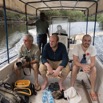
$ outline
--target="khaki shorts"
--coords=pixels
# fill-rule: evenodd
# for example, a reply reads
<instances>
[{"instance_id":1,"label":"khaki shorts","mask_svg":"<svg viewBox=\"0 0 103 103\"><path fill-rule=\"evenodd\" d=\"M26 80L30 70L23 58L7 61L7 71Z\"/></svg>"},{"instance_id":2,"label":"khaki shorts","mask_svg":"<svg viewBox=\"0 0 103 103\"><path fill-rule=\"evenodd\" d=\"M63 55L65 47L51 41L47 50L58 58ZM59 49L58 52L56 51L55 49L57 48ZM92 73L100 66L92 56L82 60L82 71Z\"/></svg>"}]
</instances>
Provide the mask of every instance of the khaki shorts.
<instances>
[{"instance_id":1,"label":"khaki shorts","mask_svg":"<svg viewBox=\"0 0 103 103\"><path fill-rule=\"evenodd\" d=\"M43 64L41 62L39 70L42 76L45 77L47 73L47 67ZM66 67L63 68L61 72L63 78L66 78L70 70L69 64L67 64ZM62 61L52 61L48 60L49 63L53 69L54 70L58 67L61 62Z\"/></svg>"}]
</instances>

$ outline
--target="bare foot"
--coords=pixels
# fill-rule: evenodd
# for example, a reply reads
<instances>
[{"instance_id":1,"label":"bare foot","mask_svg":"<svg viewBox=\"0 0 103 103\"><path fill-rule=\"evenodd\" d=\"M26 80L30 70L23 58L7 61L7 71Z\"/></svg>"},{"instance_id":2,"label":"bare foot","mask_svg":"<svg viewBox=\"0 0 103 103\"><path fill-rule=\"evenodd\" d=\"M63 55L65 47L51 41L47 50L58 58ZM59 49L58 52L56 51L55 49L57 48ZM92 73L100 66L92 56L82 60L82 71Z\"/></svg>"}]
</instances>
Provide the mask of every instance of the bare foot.
<instances>
[{"instance_id":1,"label":"bare foot","mask_svg":"<svg viewBox=\"0 0 103 103\"><path fill-rule=\"evenodd\" d=\"M60 91L65 90L65 86L64 88L63 83L59 83Z\"/></svg>"},{"instance_id":2,"label":"bare foot","mask_svg":"<svg viewBox=\"0 0 103 103\"><path fill-rule=\"evenodd\" d=\"M91 93L90 91L90 95L93 101L97 101L97 94L96 93L92 91Z\"/></svg>"},{"instance_id":3,"label":"bare foot","mask_svg":"<svg viewBox=\"0 0 103 103\"><path fill-rule=\"evenodd\" d=\"M41 87L43 91L47 86L48 82L46 79Z\"/></svg>"}]
</instances>

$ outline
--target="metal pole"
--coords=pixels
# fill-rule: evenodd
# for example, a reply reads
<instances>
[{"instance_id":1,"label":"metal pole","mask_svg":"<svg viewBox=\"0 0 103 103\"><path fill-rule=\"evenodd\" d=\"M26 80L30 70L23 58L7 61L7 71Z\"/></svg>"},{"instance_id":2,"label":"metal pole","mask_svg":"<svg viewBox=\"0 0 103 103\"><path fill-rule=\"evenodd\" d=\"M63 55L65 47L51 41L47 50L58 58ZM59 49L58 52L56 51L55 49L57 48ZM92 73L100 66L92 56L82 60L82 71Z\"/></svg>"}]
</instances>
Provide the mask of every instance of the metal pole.
<instances>
[{"instance_id":1,"label":"metal pole","mask_svg":"<svg viewBox=\"0 0 103 103\"><path fill-rule=\"evenodd\" d=\"M70 32L71 26L71 22L69 22L69 40L70 38Z\"/></svg>"},{"instance_id":2,"label":"metal pole","mask_svg":"<svg viewBox=\"0 0 103 103\"><path fill-rule=\"evenodd\" d=\"M89 9L87 9L87 17L86 28L86 35L88 32L88 19L89 13Z\"/></svg>"},{"instance_id":3,"label":"metal pole","mask_svg":"<svg viewBox=\"0 0 103 103\"><path fill-rule=\"evenodd\" d=\"M37 8L36 10L36 17L37 15Z\"/></svg>"},{"instance_id":4,"label":"metal pole","mask_svg":"<svg viewBox=\"0 0 103 103\"><path fill-rule=\"evenodd\" d=\"M94 46L95 35L96 27L97 15L98 6L98 2L96 2L96 9L95 18L94 31L93 40L93 44Z\"/></svg>"},{"instance_id":5,"label":"metal pole","mask_svg":"<svg viewBox=\"0 0 103 103\"><path fill-rule=\"evenodd\" d=\"M53 16L51 19L51 26L52 30L51 31L51 35L53 32Z\"/></svg>"},{"instance_id":6,"label":"metal pole","mask_svg":"<svg viewBox=\"0 0 103 103\"><path fill-rule=\"evenodd\" d=\"M28 29L27 20L27 4L25 4L25 10L26 22L26 33L28 33Z\"/></svg>"},{"instance_id":7,"label":"metal pole","mask_svg":"<svg viewBox=\"0 0 103 103\"><path fill-rule=\"evenodd\" d=\"M4 13L4 17L5 23L4 21L5 25L4 23L5 28L6 40L7 52L7 56L8 62L9 64L9 53L8 40L8 29L7 22L6 9L5 0L3 0L3 5Z\"/></svg>"}]
</instances>

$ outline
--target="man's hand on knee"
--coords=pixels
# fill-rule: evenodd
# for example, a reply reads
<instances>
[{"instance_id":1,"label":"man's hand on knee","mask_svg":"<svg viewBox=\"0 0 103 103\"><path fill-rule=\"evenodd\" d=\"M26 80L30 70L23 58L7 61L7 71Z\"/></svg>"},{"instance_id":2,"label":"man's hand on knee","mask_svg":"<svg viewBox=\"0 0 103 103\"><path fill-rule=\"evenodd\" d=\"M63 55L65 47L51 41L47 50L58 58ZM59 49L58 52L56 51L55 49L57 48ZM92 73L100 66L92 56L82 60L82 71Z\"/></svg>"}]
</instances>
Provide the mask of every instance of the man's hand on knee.
<instances>
[{"instance_id":1,"label":"man's hand on knee","mask_svg":"<svg viewBox=\"0 0 103 103\"><path fill-rule=\"evenodd\" d=\"M90 71L90 66L87 64L83 64L82 66L83 72L89 73Z\"/></svg>"}]
</instances>

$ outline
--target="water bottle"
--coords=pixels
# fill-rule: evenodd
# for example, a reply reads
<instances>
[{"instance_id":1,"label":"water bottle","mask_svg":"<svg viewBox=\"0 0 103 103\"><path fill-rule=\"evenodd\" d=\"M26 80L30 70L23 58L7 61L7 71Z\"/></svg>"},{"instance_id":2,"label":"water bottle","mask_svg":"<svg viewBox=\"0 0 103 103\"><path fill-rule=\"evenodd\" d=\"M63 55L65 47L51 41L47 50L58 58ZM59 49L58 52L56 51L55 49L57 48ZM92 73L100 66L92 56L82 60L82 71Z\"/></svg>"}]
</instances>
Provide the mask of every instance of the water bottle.
<instances>
[{"instance_id":1,"label":"water bottle","mask_svg":"<svg viewBox=\"0 0 103 103\"><path fill-rule=\"evenodd\" d=\"M54 100L53 95L52 97L51 91L48 91L48 103L55 103Z\"/></svg>"},{"instance_id":2,"label":"water bottle","mask_svg":"<svg viewBox=\"0 0 103 103\"><path fill-rule=\"evenodd\" d=\"M48 95L46 89L43 93L42 98L42 103L49 103L47 101L47 97Z\"/></svg>"}]
</instances>

